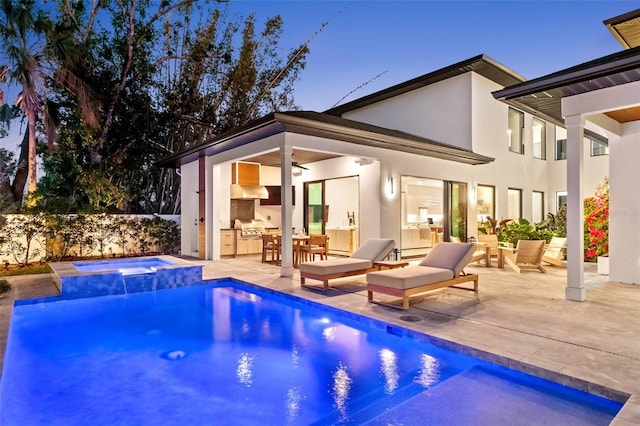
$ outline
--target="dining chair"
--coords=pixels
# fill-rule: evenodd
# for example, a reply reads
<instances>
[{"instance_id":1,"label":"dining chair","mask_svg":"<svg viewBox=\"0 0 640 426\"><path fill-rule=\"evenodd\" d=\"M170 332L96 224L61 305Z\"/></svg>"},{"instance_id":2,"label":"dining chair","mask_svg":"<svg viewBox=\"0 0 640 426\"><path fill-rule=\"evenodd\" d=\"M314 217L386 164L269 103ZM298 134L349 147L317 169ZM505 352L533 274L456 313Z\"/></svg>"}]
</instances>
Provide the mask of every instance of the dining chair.
<instances>
[{"instance_id":1,"label":"dining chair","mask_svg":"<svg viewBox=\"0 0 640 426\"><path fill-rule=\"evenodd\" d=\"M266 262L268 251L271 255L271 263L276 263L280 261L280 256L281 246L280 242L281 240L279 236L271 234L263 234L262 237L262 263Z\"/></svg>"},{"instance_id":2,"label":"dining chair","mask_svg":"<svg viewBox=\"0 0 640 426\"><path fill-rule=\"evenodd\" d=\"M323 234L311 234L309 238L308 244L301 247L303 261L307 261L311 256L311 260L315 260L315 255L318 254L321 260L327 259L328 249L328 239L327 235Z\"/></svg>"}]
</instances>

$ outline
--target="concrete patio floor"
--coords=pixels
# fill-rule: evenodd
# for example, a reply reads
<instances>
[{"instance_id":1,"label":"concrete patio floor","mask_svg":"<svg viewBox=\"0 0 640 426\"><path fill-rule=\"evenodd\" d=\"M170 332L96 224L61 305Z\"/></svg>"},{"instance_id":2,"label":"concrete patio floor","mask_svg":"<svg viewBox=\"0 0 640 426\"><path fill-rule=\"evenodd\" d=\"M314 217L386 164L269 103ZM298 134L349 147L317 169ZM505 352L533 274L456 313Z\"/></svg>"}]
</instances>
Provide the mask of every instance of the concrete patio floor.
<instances>
[{"instance_id":1,"label":"concrete patio floor","mask_svg":"<svg viewBox=\"0 0 640 426\"><path fill-rule=\"evenodd\" d=\"M587 301L581 302L566 301L565 296L566 270L549 266L547 275L536 272L515 272L480 266L469 266L466 271L480 274L480 288L478 293L450 288L438 290L424 296L407 311L367 303L364 275L334 280L329 291L301 288L297 271L293 278L281 278L279 266L260 263L259 257L241 257L216 261L196 261L203 264L203 279L232 277L292 294L428 334L440 340L440 344L456 350L558 382L618 400L630 395L629 399L612 424L619 426L640 425L640 286L606 282L607 277L595 274L595 264L586 264ZM14 288L0 299L0 362L3 358L13 303L15 299L31 298L58 294L57 290L49 275L10 277ZM419 318L418 322L407 322L401 318L408 315Z\"/></svg>"}]
</instances>

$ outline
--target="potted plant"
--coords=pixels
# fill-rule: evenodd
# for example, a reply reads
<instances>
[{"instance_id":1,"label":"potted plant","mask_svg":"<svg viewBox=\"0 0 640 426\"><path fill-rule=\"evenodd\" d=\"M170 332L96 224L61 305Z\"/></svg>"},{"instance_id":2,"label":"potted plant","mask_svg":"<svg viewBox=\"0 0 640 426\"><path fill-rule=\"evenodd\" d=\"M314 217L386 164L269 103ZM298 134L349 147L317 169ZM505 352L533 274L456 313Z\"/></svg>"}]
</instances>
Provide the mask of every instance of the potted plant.
<instances>
[{"instance_id":1,"label":"potted plant","mask_svg":"<svg viewBox=\"0 0 640 426\"><path fill-rule=\"evenodd\" d=\"M553 233L549 230L547 221L545 221L535 224L530 223L527 219L520 218L504 224L498 228L498 238L500 242L511 244L513 247L517 245L518 240L544 240L548 242L553 237Z\"/></svg>"}]
</instances>

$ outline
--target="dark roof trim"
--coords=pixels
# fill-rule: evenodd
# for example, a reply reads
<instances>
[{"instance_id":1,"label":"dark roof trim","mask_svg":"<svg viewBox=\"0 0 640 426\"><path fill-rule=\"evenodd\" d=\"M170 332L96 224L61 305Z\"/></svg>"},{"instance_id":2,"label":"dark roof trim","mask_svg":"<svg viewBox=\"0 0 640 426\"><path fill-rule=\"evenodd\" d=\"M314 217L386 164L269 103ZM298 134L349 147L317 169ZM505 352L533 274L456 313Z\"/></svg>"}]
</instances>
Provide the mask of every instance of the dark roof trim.
<instances>
[{"instance_id":1,"label":"dark roof trim","mask_svg":"<svg viewBox=\"0 0 640 426\"><path fill-rule=\"evenodd\" d=\"M634 69L640 67L640 47L619 52L562 70L548 75L511 86L492 93L496 99L507 100L519 97L541 93L572 84L584 82L609 75Z\"/></svg>"},{"instance_id":2,"label":"dark roof trim","mask_svg":"<svg viewBox=\"0 0 640 426\"><path fill-rule=\"evenodd\" d=\"M604 26L605 25L615 25L640 17L640 9L636 9L636 10L628 12L624 14L613 17L603 21Z\"/></svg>"},{"instance_id":3,"label":"dark roof trim","mask_svg":"<svg viewBox=\"0 0 640 426\"><path fill-rule=\"evenodd\" d=\"M608 138L605 137L595 132L588 129L584 129L584 137L585 137L598 142L604 145L608 146Z\"/></svg>"},{"instance_id":4,"label":"dark roof trim","mask_svg":"<svg viewBox=\"0 0 640 426\"><path fill-rule=\"evenodd\" d=\"M524 77L489 57L483 54L471 58L404 82L325 111L326 114L340 116L347 112L355 110L426 86L469 72L473 71L503 86L510 86L527 80Z\"/></svg>"},{"instance_id":5,"label":"dark roof trim","mask_svg":"<svg viewBox=\"0 0 640 426\"><path fill-rule=\"evenodd\" d=\"M294 111L273 113L219 136L161 160L158 164L163 167L175 167L196 160L199 156L212 155L259 140L271 135L284 132L289 132L328 138L356 144L411 153L473 165L490 163L495 159L467 150L403 132L320 113L309 111Z\"/></svg>"}]
</instances>

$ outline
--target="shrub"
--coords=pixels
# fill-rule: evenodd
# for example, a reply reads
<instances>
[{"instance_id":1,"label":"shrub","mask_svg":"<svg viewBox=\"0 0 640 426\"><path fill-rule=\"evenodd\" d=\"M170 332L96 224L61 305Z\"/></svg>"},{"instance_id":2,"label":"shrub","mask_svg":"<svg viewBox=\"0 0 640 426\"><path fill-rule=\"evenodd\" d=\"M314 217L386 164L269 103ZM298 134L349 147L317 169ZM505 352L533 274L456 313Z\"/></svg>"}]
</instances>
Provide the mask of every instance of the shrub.
<instances>
[{"instance_id":1,"label":"shrub","mask_svg":"<svg viewBox=\"0 0 640 426\"><path fill-rule=\"evenodd\" d=\"M567 237L567 209L565 204L558 209L555 216L549 212L547 220L549 224L549 230L554 233L555 236L560 237Z\"/></svg>"},{"instance_id":2,"label":"shrub","mask_svg":"<svg viewBox=\"0 0 640 426\"><path fill-rule=\"evenodd\" d=\"M585 260L590 261L595 261L598 256L604 256L608 255L608 236L609 214L609 183L608 178L605 178L604 183L598 186L594 196L584 200L584 236Z\"/></svg>"},{"instance_id":3,"label":"shrub","mask_svg":"<svg viewBox=\"0 0 640 426\"><path fill-rule=\"evenodd\" d=\"M521 218L516 220L506 223L499 227L498 232L498 241L511 243L515 246L518 240L541 240L550 241L554 234L548 229L548 222L544 221L537 224L531 224L528 220Z\"/></svg>"},{"instance_id":4,"label":"shrub","mask_svg":"<svg viewBox=\"0 0 640 426\"><path fill-rule=\"evenodd\" d=\"M11 284L5 279L0 279L0 294L7 292L12 288Z\"/></svg>"}]
</instances>

